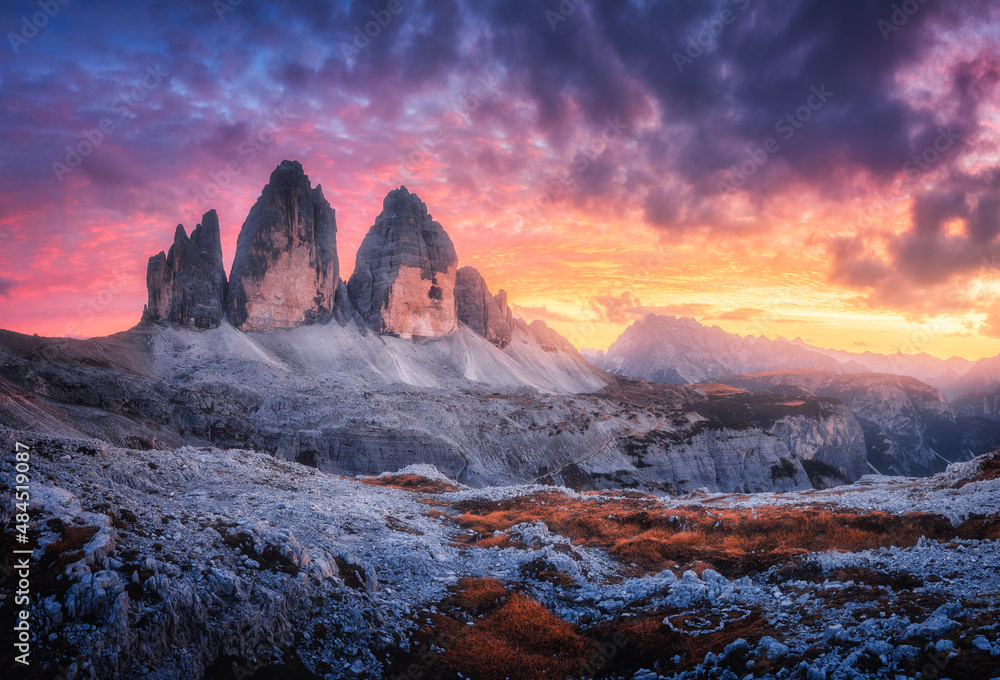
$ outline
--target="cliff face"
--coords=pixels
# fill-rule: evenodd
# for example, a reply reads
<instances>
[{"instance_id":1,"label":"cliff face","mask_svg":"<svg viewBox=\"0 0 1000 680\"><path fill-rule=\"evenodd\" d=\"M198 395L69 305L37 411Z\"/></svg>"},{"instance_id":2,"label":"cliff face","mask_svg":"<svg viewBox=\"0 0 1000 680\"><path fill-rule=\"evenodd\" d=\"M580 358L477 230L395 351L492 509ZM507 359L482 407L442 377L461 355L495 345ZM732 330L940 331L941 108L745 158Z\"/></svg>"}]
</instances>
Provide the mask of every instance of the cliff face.
<instances>
[{"instance_id":1,"label":"cliff face","mask_svg":"<svg viewBox=\"0 0 1000 680\"><path fill-rule=\"evenodd\" d=\"M605 442L591 441L594 453L561 465L548 475L552 481L581 488L643 488L675 494L706 488L711 491L735 492L780 491L841 484L861 476L865 466L864 441L860 426L843 404L820 398L751 393L718 386L696 390L684 387L625 381L609 386L592 396L600 398L598 409L586 404L584 414L601 414L590 426L611 435ZM615 419L628 426L616 430L610 423Z\"/></svg>"},{"instance_id":2,"label":"cliff face","mask_svg":"<svg viewBox=\"0 0 1000 680\"><path fill-rule=\"evenodd\" d=\"M767 431L780 439L794 456L800 459L814 486L820 488L853 482L869 472L863 428L846 405L829 403L823 412L814 417L800 416L787 416L776 421Z\"/></svg>"},{"instance_id":3,"label":"cliff face","mask_svg":"<svg viewBox=\"0 0 1000 680\"><path fill-rule=\"evenodd\" d=\"M178 225L172 246L166 254L161 252L149 259L147 270L148 303L144 309L142 321L152 323L169 323L192 328L206 329L218 326L222 319L226 294L227 282L223 264L219 221L215 210L209 210L189 238L182 225Z\"/></svg>"},{"instance_id":4,"label":"cliff face","mask_svg":"<svg viewBox=\"0 0 1000 680\"><path fill-rule=\"evenodd\" d=\"M293 327L329 319L333 313L339 276L339 266L336 249L336 224L334 211L324 197L320 185L313 189L299 162L283 161L274 171L244 223L239 236L231 275L227 310L230 322L241 330L257 331Z\"/></svg>"},{"instance_id":5,"label":"cliff face","mask_svg":"<svg viewBox=\"0 0 1000 680\"><path fill-rule=\"evenodd\" d=\"M474 267L463 267L457 271L455 290L456 310L458 320L501 349L510 344L514 325L512 312L507 304L507 293L502 290L495 296L491 295L485 280Z\"/></svg>"},{"instance_id":6,"label":"cliff face","mask_svg":"<svg viewBox=\"0 0 1000 680\"><path fill-rule=\"evenodd\" d=\"M46 422L119 444L152 448L194 442L253 448L337 474L380 473L414 463L431 463L464 482L475 486L549 480L579 488L630 488L681 493L705 487L716 492L809 489L813 461L853 470L857 425L843 407L825 398L764 394L705 394L686 387L631 381L595 371L587 381L579 376L587 364L556 334L539 323L517 329L510 345L501 350L466 329L436 341L417 343L333 324L303 326L283 333L241 333L227 325L202 333L150 324L109 339L65 343L0 333L0 356L19 356L34 347L45 347L10 365L4 375L20 393L19 423L33 413ZM116 362L108 362L105 349L113 346ZM31 402L48 409L44 415Z\"/></svg>"},{"instance_id":7,"label":"cliff face","mask_svg":"<svg viewBox=\"0 0 1000 680\"><path fill-rule=\"evenodd\" d=\"M424 203L404 186L389 193L384 200L383 209L363 241L358 252L354 271L347 285L351 302L365 324L377 332L404 337L438 337L454 333L457 329L455 286L458 259L453 244L441 225L433 220Z\"/></svg>"},{"instance_id":8,"label":"cliff face","mask_svg":"<svg viewBox=\"0 0 1000 680\"><path fill-rule=\"evenodd\" d=\"M1000 421L1000 391L976 391L959 396L951 402L953 407L963 416L980 417L995 421Z\"/></svg>"},{"instance_id":9,"label":"cliff face","mask_svg":"<svg viewBox=\"0 0 1000 680\"><path fill-rule=\"evenodd\" d=\"M812 395L833 398L844 402L855 415L864 430L868 463L884 474L922 476L941 471L951 462L967 460L997 448L1000 443L1000 425L985 419L964 415L948 403L941 391L910 377L882 374L838 375L821 371L778 371L767 373L728 377L722 382L743 389Z\"/></svg>"}]
</instances>

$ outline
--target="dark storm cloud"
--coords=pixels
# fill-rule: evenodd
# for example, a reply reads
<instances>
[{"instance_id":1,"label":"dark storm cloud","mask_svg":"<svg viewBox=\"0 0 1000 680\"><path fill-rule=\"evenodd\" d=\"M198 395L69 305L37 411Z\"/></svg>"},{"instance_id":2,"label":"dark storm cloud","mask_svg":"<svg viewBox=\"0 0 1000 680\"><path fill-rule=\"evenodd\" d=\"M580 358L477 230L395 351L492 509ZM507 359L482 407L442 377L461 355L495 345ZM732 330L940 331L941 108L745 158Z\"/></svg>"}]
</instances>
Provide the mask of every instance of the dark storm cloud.
<instances>
[{"instance_id":1,"label":"dark storm cloud","mask_svg":"<svg viewBox=\"0 0 1000 680\"><path fill-rule=\"evenodd\" d=\"M634 197L653 226L675 230L717 216L709 204L719 194L719 178L771 136L782 146L749 185L755 199L786 190L788 181L808 182L821 192L837 193L842 179L863 171L877 183L889 183L912 156L933 142L942 123L931 109L911 104L898 92L900 71L926 59L938 36L992 11L986 0L953 5L923 4L899 29L886 34L878 22L892 19L893 4L874 0L783 2L588 2L581 5L554 25L544 15L562 5L519 0L480 3L408 3L406 11L420 19L400 28L399 40L379 43L351 69L333 54L317 73L340 86L388 94L380 112L387 117L399 116L408 94L441 86L447 73L466 75L487 68L501 68L505 74L504 95L532 106L531 119L494 117L501 128L530 126L564 157L564 165L549 172L573 171L576 188L562 196L583 206L598 193L617 193L616 206ZM964 140L970 138L980 123L976 107L995 82L989 64L975 61L953 66L953 110L947 123ZM577 156L569 146L580 134L598 136L609 118L617 117L628 126L621 142L581 171L573 166ZM831 93L805 122L775 130L782 117L805 109L816 90ZM693 60L678 67L676 57L720 25L722 29ZM287 64L281 77L287 85L303 85L310 72L299 64ZM638 127L656 111L660 125ZM662 183L667 175L673 175L683 186Z\"/></svg>"},{"instance_id":2,"label":"dark storm cloud","mask_svg":"<svg viewBox=\"0 0 1000 680\"><path fill-rule=\"evenodd\" d=\"M830 277L833 282L864 292L863 301L870 306L892 308L932 314L938 304L938 310L967 311L981 305L981 301L962 292L972 276L994 277L1000 269L1000 171L990 168L976 174L967 174L956 171L941 179L935 189L917 193L912 202L909 228L899 234L888 237L884 255L876 255L861 237L837 237L827 244L831 265Z\"/></svg>"},{"instance_id":3,"label":"dark storm cloud","mask_svg":"<svg viewBox=\"0 0 1000 680\"><path fill-rule=\"evenodd\" d=\"M957 274L968 273L981 269L984 256L999 245L1000 223L997 212L1000 205L1000 172L994 170L975 177L962 175L953 177L946 188L935 192L920 194L915 199L912 211L912 228L895 240L891 249L894 266L910 280L919 284L938 284L947 282Z\"/></svg>"},{"instance_id":4,"label":"dark storm cloud","mask_svg":"<svg viewBox=\"0 0 1000 680\"><path fill-rule=\"evenodd\" d=\"M107 35L123 65L161 58L180 91L210 102L228 97L227 89L258 79L255 98L268 99L267 90L310 111L324 110L332 100L369 97L368 112L390 125L403 117L409 97L445 89L451 76L467 77L499 67L505 75L504 95L532 106L532 119L505 118L502 109L478 112L502 127L532 125L572 168L574 153L566 145L583 129L598 137L610 118L627 124L622 142L635 142L630 151L604 155L578 174L582 189L566 195L579 202L598 192L627 191L610 181L616 167L653 169L647 181L626 190L644 199L652 224L665 227L679 215L697 213L701 199L716 195L719 175L772 135L782 142L781 152L753 180L754 193L781 190L790 168L797 178L825 186L850 167L887 179L936 132L939 123L929 111L913 108L895 93L899 70L924 58L934 35L974 18L991 6L987 0L971 0L958 7L928 2L885 40L877 22L891 16L893 3L873 0L771 0L739 0L648 2L611 0L561 4L577 8L554 25L544 12L560 10L560 3L529 0L464 1L401 0L401 11L349 60L341 51L389 3L298 0L277 5L242 2L220 17L212 2L142 2L128 10L81 10L72 18L81 25L66 37L80 39L89 31ZM955 71L956 129L967 134L977 123L975 107L990 83L983 64L970 62ZM221 112L185 110L183 104L170 112L196 126L191 133L207 151L224 140L225 129L256 123ZM813 88L825 85L834 94L812 118L787 142L774 129L780 117L806 104ZM690 208L672 215L660 186L664 174L673 173L694 190L684 198ZM85 86L71 111L78 116L84 104L99 109L107 95L87 89L87 66L65 76ZM679 69L675 57L709 36L697 57ZM636 125L656 109L663 125L639 131Z\"/></svg>"},{"instance_id":5,"label":"dark storm cloud","mask_svg":"<svg viewBox=\"0 0 1000 680\"><path fill-rule=\"evenodd\" d=\"M275 106L289 110L282 144L260 151L294 157L321 147L327 159L358 174L386 170L397 156L414 150L395 146L441 129L445 136L428 151L441 172L470 194L499 184L542 188L559 181L558 201L643 216L650 226L672 234L700 228L732 236L771 228L753 213L737 223L721 207L719 181L733 164L745 162L769 137L777 137L781 147L741 190L752 213L797 182L834 197L845 193L844 180L860 176L886 186L914 155L933 145L943 126L953 129L960 141L933 169L948 179L915 202L913 228L888 243L882 260L857 238L831 244L832 279L850 287L873 288L901 280L932 286L974 266L979 250L995 246L1000 203L994 178L952 168L983 122L980 109L1000 79L996 55L965 56L954 63L934 51L940 37L997 18L997 4L988 0L923 3L898 29L887 33L878 23L892 18L894 3L883 0L586 0L399 0L399 11L385 19L389 0L241 2L222 13L210 0L69 3L42 33L17 53L0 49L4 107L0 108L0 179L27 204L93 202L136 207L155 181L169 185L157 199L165 212L240 156L240 145L262 128ZM137 102L83 165L58 183L51 166L106 116L117 116L115 102L141 82L147 67L163 68L170 79ZM948 75L945 108L912 100L901 91L900 75L931 58L942 60L935 70ZM787 140L774 127L781 117L805 107L810 119ZM493 84L456 118L454 97L467 97L484 76ZM22 12L12 2L0 10L0 27L18 25ZM962 234L944 233L948 221L963 221ZM817 90L832 93L815 107L807 109ZM357 36L381 17L377 35Z\"/></svg>"},{"instance_id":6,"label":"dark storm cloud","mask_svg":"<svg viewBox=\"0 0 1000 680\"><path fill-rule=\"evenodd\" d=\"M828 249L831 260L831 280L851 288L872 288L885 279L889 272L889 267L880 259L869 254L862 239L842 237L831 240Z\"/></svg>"}]
</instances>

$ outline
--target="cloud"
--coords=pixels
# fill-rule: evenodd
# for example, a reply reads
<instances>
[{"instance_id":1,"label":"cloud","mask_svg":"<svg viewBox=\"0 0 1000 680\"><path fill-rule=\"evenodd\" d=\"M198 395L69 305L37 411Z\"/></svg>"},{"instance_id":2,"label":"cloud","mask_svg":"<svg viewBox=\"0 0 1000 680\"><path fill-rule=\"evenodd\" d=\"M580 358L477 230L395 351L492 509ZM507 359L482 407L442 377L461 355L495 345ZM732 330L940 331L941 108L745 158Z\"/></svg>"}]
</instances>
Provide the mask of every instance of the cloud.
<instances>
[{"instance_id":1,"label":"cloud","mask_svg":"<svg viewBox=\"0 0 1000 680\"><path fill-rule=\"evenodd\" d=\"M830 264L828 275L832 282L860 292L860 299L866 306L893 309L906 313L930 314L969 311L978 306L978 299L963 293L973 279L1000 279L1000 270L996 265L1000 251L1000 170L989 169L977 174L954 172L939 181L935 188L917 193L911 203L908 227L900 233L881 236L884 252L876 253L871 242L859 236L833 238L826 243Z\"/></svg>"},{"instance_id":2,"label":"cloud","mask_svg":"<svg viewBox=\"0 0 1000 680\"><path fill-rule=\"evenodd\" d=\"M514 304L511 309L516 315L529 321L538 320L572 323L576 323L581 320L571 316L550 310L545 306L523 306Z\"/></svg>"},{"instance_id":3,"label":"cloud","mask_svg":"<svg viewBox=\"0 0 1000 680\"><path fill-rule=\"evenodd\" d=\"M740 308L727 311L720 314L714 318L718 320L741 321L745 321L761 317L762 315L767 314L765 310L750 308Z\"/></svg>"},{"instance_id":4,"label":"cloud","mask_svg":"<svg viewBox=\"0 0 1000 680\"><path fill-rule=\"evenodd\" d=\"M638 311L641 306L641 301L630 293L626 291L618 295L608 294L591 297L588 301L587 307L598 315L600 321L618 324L626 323L643 314Z\"/></svg>"},{"instance_id":5,"label":"cloud","mask_svg":"<svg viewBox=\"0 0 1000 680\"><path fill-rule=\"evenodd\" d=\"M853 288L864 289L873 287L886 278L890 270L889 266L880 258L869 253L867 246L862 239L855 237L841 237L830 240L827 250L831 261L830 279L835 282Z\"/></svg>"},{"instance_id":6,"label":"cloud","mask_svg":"<svg viewBox=\"0 0 1000 680\"><path fill-rule=\"evenodd\" d=\"M1000 304L994 304L989 310L986 320L977 328L979 334L992 338L1000 339Z\"/></svg>"},{"instance_id":7,"label":"cloud","mask_svg":"<svg viewBox=\"0 0 1000 680\"><path fill-rule=\"evenodd\" d=\"M640 305L631 310L637 318L653 315L672 316L682 318L688 317L697 319L710 318L710 313L712 309L712 305L700 303L680 303L682 304L664 305Z\"/></svg>"},{"instance_id":8,"label":"cloud","mask_svg":"<svg viewBox=\"0 0 1000 680\"><path fill-rule=\"evenodd\" d=\"M995 254L1000 206L997 178L974 161L994 155L989 125L1000 80L995 35L999 6L990 0L926 4L886 41L876 27L892 10L884 0L765 0L729 3L736 17L693 62L678 70L674 59L719 11L719 2L590 0L553 31L535 0L413 0L354 56L346 59L341 48L370 17L371 6L353 2L240 3L220 21L209 1L108 4L55 20L19 55L0 53L4 105L0 110L2 226L18 237L0 253L0 272L30 262L39 296L72 285L85 298L99 290L85 278L109 259L139 264L168 244L173 225L194 222L208 206L219 209L226 257L231 259L237 231L270 171L283 157L300 159L337 208L342 244L359 242L387 185L413 185L446 224L497 225L464 237L468 250L497 252L511 262L531 239L570 242L582 235L612 247L616 225L647 226L650 240L724 249L721 239L749 239L780 226L805 241L823 226L773 216L774 207L794 204L803 194L837 205L907 178L907 192L919 190L909 229L873 244L864 233L839 233L828 245L831 284L857 292L857 304L908 311L968 306L969 301L944 300L947 290L974 276L980 259ZM587 300L590 312L618 324L652 311L697 316L711 312L708 305L650 307L610 293ZM721 196L719 184L733 165L746 162L770 136L782 145L738 191ZM107 117L116 123L94 152L60 182L51 168ZM806 105L814 87L834 93L788 140L775 131L776 121ZM906 163L935 145L940 129L951 126L961 138L916 179L907 176ZM152 66L170 77L130 102L123 117L116 103L136 92ZM547 205L531 224L506 229L511 213L523 213L538 201ZM141 286L115 303L137 314L143 301ZM276 107L288 109L289 120L259 139ZM0 26L20 23L11 3L0 11ZM211 205L197 204L197 192L212 191ZM553 182L561 190L542 202Z\"/></svg>"},{"instance_id":9,"label":"cloud","mask_svg":"<svg viewBox=\"0 0 1000 680\"><path fill-rule=\"evenodd\" d=\"M20 284L16 281L7 277L0 277L0 297L9 297L14 289Z\"/></svg>"}]
</instances>

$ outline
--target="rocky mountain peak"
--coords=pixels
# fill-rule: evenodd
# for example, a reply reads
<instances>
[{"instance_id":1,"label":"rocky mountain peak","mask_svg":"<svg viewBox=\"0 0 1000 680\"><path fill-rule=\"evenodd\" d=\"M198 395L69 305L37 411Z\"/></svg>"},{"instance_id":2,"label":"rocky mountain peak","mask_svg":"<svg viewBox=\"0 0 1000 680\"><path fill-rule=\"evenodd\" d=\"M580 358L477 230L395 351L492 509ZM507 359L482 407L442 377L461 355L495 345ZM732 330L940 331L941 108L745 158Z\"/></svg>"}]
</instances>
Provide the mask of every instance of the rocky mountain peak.
<instances>
[{"instance_id":1,"label":"rocky mountain peak","mask_svg":"<svg viewBox=\"0 0 1000 680\"><path fill-rule=\"evenodd\" d=\"M442 226L432 218L423 202L405 186L389 191L383 202L383 210L372 225L358 250L354 272L348 283L348 291L351 302L365 324L378 332L408 337L438 337L456 332L457 324L454 292L458 258L453 244Z\"/></svg>"},{"instance_id":2,"label":"rocky mountain peak","mask_svg":"<svg viewBox=\"0 0 1000 680\"><path fill-rule=\"evenodd\" d=\"M502 290L495 296L491 295L485 280L474 267L463 267L457 271L455 291L457 319L501 349L510 343L514 327L512 312L507 304L507 293Z\"/></svg>"},{"instance_id":3,"label":"rocky mountain peak","mask_svg":"<svg viewBox=\"0 0 1000 680\"><path fill-rule=\"evenodd\" d=\"M149 259L147 270L148 303L144 309L142 321L152 323L170 323L193 328L213 328L218 326L223 317L227 283L222 259L221 236L218 216L214 209L206 213L189 238L183 226L179 224L176 229L173 243L168 253L161 252Z\"/></svg>"},{"instance_id":4,"label":"rocky mountain peak","mask_svg":"<svg viewBox=\"0 0 1000 680\"><path fill-rule=\"evenodd\" d=\"M630 377L662 382L683 384L703 381L717 377L782 369L801 368L846 372L860 367L842 364L833 358L787 341L751 336L742 337L725 331L717 326L706 326L691 318L679 318L671 316L648 315L630 325L612 345L603 357L592 355L600 367Z\"/></svg>"},{"instance_id":5,"label":"rocky mountain peak","mask_svg":"<svg viewBox=\"0 0 1000 680\"><path fill-rule=\"evenodd\" d=\"M336 227L335 212L325 198L320 185L313 188L299 161L285 160L276 167L241 229L230 279L230 291L227 307L230 323L243 330L265 330L293 327L330 318L334 308L339 276L339 264L336 249Z\"/></svg>"}]
</instances>

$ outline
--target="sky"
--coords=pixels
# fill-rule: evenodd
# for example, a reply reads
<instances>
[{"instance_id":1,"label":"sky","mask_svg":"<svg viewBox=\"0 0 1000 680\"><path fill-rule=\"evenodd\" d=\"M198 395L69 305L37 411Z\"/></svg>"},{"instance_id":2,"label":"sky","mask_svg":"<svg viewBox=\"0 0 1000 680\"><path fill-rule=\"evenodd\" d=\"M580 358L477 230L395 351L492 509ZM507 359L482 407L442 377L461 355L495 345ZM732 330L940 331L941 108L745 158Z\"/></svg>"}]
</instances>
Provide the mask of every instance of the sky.
<instances>
[{"instance_id":1,"label":"sky","mask_svg":"<svg viewBox=\"0 0 1000 680\"><path fill-rule=\"evenodd\" d=\"M828 348L977 358L1000 354L1000 4L992 0L766 0L377 0L370 2L223 0L105 2L80 0L10 0L0 10L0 328L42 335L88 337L129 329L142 315L147 257L169 247L177 223L193 229L208 208L218 210L228 269L242 223L274 167L284 159L299 160L336 210L342 277L350 276L356 251L389 190L403 184L421 197L454 240L461 264L479 268L492 290L506 289L516 316L544 320L579 347L605 348L632 322L649 313L688 316L737 334L795 338Z\"/></svg>"}]
</instances>

